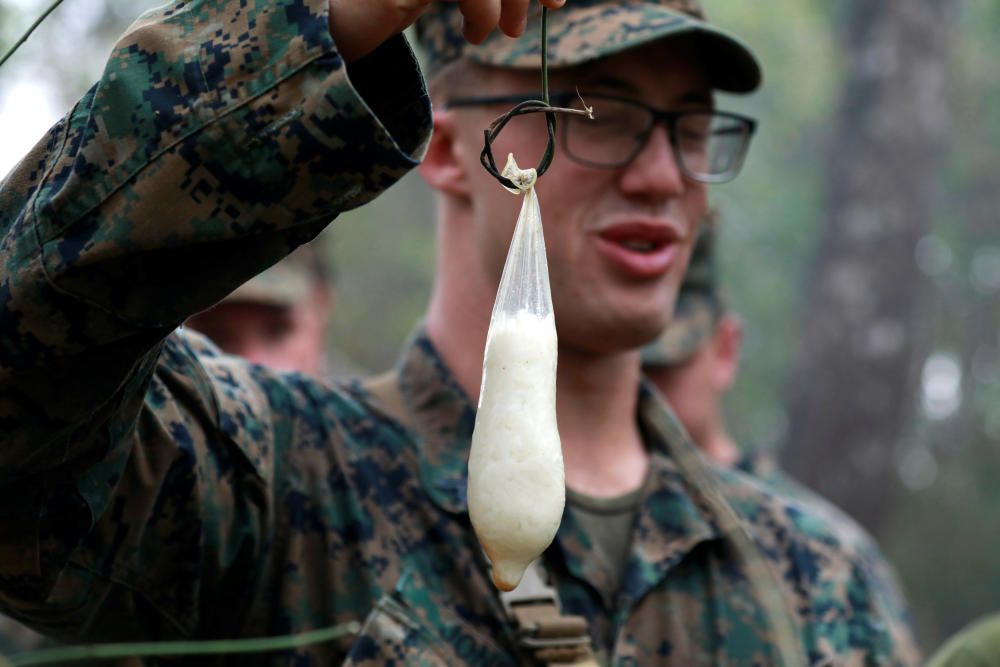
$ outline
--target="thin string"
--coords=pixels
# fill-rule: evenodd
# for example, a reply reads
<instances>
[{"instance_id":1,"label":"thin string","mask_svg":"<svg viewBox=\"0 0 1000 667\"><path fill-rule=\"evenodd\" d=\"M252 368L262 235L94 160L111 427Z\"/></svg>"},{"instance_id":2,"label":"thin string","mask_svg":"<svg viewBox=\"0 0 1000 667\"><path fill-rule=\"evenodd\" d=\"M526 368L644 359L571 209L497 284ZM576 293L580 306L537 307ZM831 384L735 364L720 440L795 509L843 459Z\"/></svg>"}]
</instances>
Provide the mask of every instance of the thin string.
<instances>
[{"instance_id":1,"label":"thin string","mask_svg":"<svg viewBox=\"0 0 1000 667\"><path fill-rule=\"evenodd\" d=\"M516 185L499 171L492 150L492 143L511 119L517 116L529 113L545 113L548 133L547 146L535 171L538 177L545 173L552 161L555 151L556 114L559 113L585 116L593 119L592 109L584 104L584 109L575 109L550 106L547 47L548 42L547 25L547 8L543 6L541 16L541 72L543 100L528 100L517 105L509 111L492 122L484 132L484 147L480 157L480 162L487 171L505 187L509 189L517 189Z\"/></svg>"},{"instance_id":2,"label":"thin string","mask_svg":"<svg viewBox=\"0 0 1000 667\"><path fill-rule=\"evenodd\" d=\"M55 0L34 22L20 38L7 52L0 60L0 68L7 61L28 38L39 25L61 4L63 0Z\"/></svg>"},{"instance_id":3,"label":"thin string","mask_svg":"<svg viewBox=\"0 0 1000 667\"><path fill-rule=\"evenodd\" d=\"M40 650L17 654L5 659L0 658L0 667L19 667L33 665L61 665L66 663L104 658L185 656L204 655L221 655L269 652L293 649L330 641L345 636L358 634L361 627L358 622L353 621L344 624L291 635L272 637L217 640L146 642L64 647Z\"/></svg>"}]
</instances>

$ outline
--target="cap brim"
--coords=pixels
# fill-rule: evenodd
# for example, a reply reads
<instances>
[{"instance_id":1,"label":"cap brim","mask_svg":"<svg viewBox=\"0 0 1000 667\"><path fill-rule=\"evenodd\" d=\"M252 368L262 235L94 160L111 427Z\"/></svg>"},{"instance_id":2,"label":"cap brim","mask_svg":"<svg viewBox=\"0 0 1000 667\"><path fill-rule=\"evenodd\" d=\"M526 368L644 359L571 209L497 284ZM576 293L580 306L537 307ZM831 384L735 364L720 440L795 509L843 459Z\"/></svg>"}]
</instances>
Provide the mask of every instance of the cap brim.
<instances>
[{"instance_id":1,"label":"cap brim","mask_svg":"<svg viewBox=\"0 0 1000 667\"><path fill-rule=\"evenodd\" d=\"M293 267L283 263L279 263L241 285L224 299L224 303L259 303L265 305L288 308L304 303L309 299L311 285L309 277Z\"/></svg>"},{"instance_id":2,"label":"cap brim","mask_svg":"<svg viewBox=\"0 0 1000 667\"><path fill-rule=\"evenodd\" d=\"M762 79L761 68L749 48L736 38L702 21L652 4L598 5L573 9L570 3L561 10L550 12L548 19L548 58L550 67L556 68L576 65L634 48L662 39L683 35L694 35L699 41L699 47L704 57L708 75L714 88L731 93L748 93L759 87ZM539 21L528 20L529 26L521 37L512 40L496 30L482 45L467 50L467 55L479 63L516 68L535 68L539 66L541 51L541 34Z\"/></svg>"}]
</instances>

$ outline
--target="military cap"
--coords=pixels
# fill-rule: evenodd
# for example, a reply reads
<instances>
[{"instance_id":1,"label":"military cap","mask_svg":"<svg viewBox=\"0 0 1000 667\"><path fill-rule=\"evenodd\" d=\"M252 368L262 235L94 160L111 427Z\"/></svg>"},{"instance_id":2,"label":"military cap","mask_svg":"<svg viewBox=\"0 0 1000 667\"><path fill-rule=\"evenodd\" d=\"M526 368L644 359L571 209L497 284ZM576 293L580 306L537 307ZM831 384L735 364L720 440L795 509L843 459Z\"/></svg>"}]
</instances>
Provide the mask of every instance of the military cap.
<instances>
[{"instance_id":1,"label":"military cap","mask_svg":"<svg viewBox=\"0 0 1000 667\"><path fill-rule=\"evenodd\" d=\"M715 253L716 222L714 214L709 214L701 227L693 249L687 272L680 288L673 316L667 327L657 339L643 348L641 356L643 365L650 366L678 364L690 358L705 339L713 333L726 308L718 289Z\"/></svg>"},{"instance_id":2,"label":"military cap","mask_svg":"<svg viewBox=\"0 0 1000 667\"><path fill-rule=\"evenodd\" d=\"M243 284L225 298L223 303L242 302L258 303L281 307L292 307L306 302L310 297L312 288L317 281L326 280L328 272L321 258L314 248L304 244L282 260Z\"/></svg>"},{"instance_id":3,"label":"military cap","mask_svg":"<svg viewBox=\"0 0 1000 667\"><path fill-rule=\"evenodd\" d=\"M688 34L696 37L714 88L741 94L756 89L761 82L761 70L751 50L739 40L707 22L698 0L569 0L563 8L548 14L548 63L553 68L575 65L616 53L670 36ZM470 44L462 37L462 17L457 3L434 3L419 19L416 26L418 40L425 51L429 73L433 75L449 63L464 57L482 64L513 68L539 68L541 51L540 4L532 0L525 33L519 38L509 38L496 29L479 46Z\"/></svg>"}]
</instances>

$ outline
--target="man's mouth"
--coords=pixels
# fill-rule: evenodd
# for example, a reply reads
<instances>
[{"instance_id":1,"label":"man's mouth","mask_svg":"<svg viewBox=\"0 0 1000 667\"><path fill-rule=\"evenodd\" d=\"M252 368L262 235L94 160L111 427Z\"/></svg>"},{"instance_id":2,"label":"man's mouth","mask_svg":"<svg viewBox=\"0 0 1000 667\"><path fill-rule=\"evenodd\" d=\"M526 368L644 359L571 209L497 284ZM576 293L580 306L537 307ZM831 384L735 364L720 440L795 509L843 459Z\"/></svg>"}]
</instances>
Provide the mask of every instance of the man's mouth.
<instances>
[{"instance_id":1,"label":"man's mouth","mask_svg":"<svg viewBox=\"0 0 1000 667\"><path fill-rule=\"evenodd\" d=\"M658 248L660 244L654 242L637 239L626 239L618 242L621 245L630 250L642 253L648 253Z\"/></svg>"},{"instance_id":2,"label":"man's mouth","mask_svg":"<svg viewBox=\"0 0 1000 667\"><path fill-rule=\"evenodd\" d=\"M617 223L597 232L598 248L602 254L618 271L631 277L644 279L657 277L668 271L678 255L681 236L673 227L662 223L636 221Z\"/></svg>"}]
</instances>

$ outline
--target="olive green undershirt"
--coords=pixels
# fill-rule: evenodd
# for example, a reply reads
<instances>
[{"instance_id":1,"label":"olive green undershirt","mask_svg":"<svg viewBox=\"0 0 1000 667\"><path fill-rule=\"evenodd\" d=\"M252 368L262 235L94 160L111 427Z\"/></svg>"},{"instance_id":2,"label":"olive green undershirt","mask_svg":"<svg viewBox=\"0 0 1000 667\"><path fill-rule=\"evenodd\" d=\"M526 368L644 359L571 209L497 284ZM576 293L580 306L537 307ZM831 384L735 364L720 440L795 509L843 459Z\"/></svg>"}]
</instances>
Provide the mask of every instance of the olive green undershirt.
<instances>
[{"instance_id":1,"label":"olive green undershirt","mask_svg":"<svg viewBox=\"0 0 1000 667\"><path fill-rule=\"evenodd\" d=\"M627 567L630 551L633 526L644 486L640 486L635 490L620 496L605 498L594 497L566 488L566 500L572 511L575 519L590 539L598 559L604 563L612 577L616 589L620 588Z\"/></svg>"}]
</instances>

